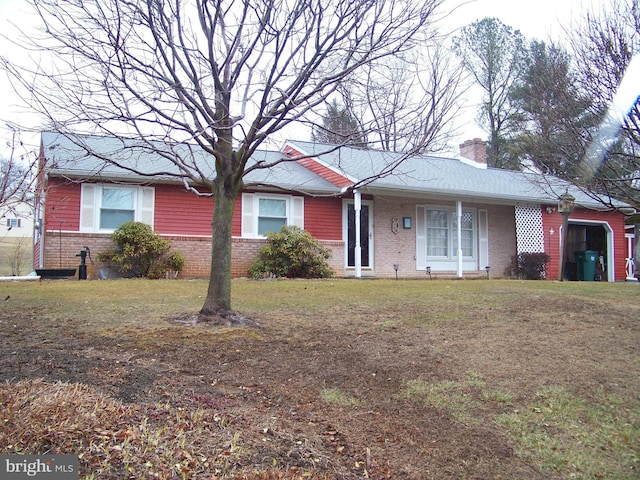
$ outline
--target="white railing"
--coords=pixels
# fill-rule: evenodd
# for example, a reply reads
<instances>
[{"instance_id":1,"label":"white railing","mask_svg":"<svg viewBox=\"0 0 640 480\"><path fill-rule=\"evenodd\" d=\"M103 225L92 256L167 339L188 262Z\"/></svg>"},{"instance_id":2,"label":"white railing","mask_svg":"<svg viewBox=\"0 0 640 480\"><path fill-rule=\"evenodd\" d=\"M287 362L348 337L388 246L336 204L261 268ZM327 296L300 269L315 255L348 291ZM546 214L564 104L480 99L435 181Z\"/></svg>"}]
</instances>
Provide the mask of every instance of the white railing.
<instances>
[{"instance_id":1,"label":"white railing","mask_svg":"<svg viewBox=\"0 0 640 480\"><path fill-rule=\"evenodd\" d=\"M636 267L634 257L634 244L635 234L624 234L627 239L628 247L628 255L626 259L626 263L625 267L626 273L626 281L638 281L636 274Z\"/></svg>"}]
</instances>

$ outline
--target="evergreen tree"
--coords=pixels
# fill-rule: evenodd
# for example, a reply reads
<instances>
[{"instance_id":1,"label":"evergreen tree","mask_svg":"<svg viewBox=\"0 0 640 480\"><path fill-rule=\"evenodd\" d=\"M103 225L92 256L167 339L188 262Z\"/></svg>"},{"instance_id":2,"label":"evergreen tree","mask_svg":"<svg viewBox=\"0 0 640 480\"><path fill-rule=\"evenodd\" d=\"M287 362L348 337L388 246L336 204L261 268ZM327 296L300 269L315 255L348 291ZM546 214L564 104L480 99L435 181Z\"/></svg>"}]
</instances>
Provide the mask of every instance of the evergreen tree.
<instances>
[{"instance_id":1,"label":"evergreen tree","mask_svg":"<svg viewBox=\"0 0 640 480\"><path fill-rule=\"evenodd\" d=\"M314 125L312 133L312 138L313 142L341 145L345 144L361 146L366 146L367 143L366 136L363 132L359 123L355 116L347 107L340 105L336 99L331 100L333 101L328 102L325 114L322 120L322 125Z\"/></svg>"},{"instance_id":2,"label":"evergreen tree","mask_svg":"<svg viewBox=\"0 0 640 480\"><path fill-rule=\"evenodd\" d=\"M522 72L525 50L523 37L519 30L515 30L494 18L484 18L463 28L460 36L455 39L454 49L475 81L485 91L479 119L489 128L489 148L488 165L499 168L519 168L519 164L513 161L513 157L508 155L507 146L517 124L516 110L511 102L511 93Z\"/></svg>"},{"instance_id":3,"label":"evergreen tree","mask_svg":"<svg viewBox=\"0 0 640 480\"><path fill-rule=\"evenodd\" d=\"M524 63L524 70L520 81L511 94L511 102L518 111L519 132L512 141L512 154L523 161L527 161L539 171L571 179L579 179L579 164L584 156L589 130L593 128L595 120L589 112L590 101L579 88L574 74L571 70L571 59L567 52L559 46L533 40L530 45Z\"/></svg>"}]
</instances>

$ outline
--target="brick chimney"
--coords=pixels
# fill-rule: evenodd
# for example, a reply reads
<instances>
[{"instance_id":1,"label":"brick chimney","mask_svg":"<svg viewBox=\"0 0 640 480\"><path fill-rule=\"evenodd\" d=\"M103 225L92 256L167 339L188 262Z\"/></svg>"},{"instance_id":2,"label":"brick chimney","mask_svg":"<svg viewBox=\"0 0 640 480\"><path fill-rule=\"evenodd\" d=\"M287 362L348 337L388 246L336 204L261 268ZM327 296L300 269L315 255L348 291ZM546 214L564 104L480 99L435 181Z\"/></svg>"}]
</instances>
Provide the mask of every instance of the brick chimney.
<instances>
[{"instance_id":1,"label":"brick chimney","mask_svg":"<svg viewBox=\"0 0 640 480\"><path fill-rule=\"evenodd\" d=\"M487 164L487 143L479 138L474 138L474 139L466 141L459 145L460 151L460 155L479 164Z\"/></svg>"}]
</instances>

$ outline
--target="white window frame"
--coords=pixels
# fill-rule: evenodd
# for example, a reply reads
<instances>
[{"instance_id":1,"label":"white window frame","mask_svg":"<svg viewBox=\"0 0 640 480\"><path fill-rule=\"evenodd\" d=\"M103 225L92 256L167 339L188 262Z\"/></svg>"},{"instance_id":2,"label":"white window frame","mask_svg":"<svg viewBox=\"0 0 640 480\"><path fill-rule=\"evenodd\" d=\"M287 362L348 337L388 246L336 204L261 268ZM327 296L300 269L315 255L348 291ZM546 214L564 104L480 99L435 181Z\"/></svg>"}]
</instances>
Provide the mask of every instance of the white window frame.
<instances>
[{"instance_id":1,"label":"white window frame","mask_svg":"<svg viewBox=\"0 0 640 480\"><path fill-rule=\"evenodd\" d=\"M136 206L138 202L138 192L136 188L123 187L119 186L102 186L101 193L99 199L99 205L97 208L97 225L99 231L110 231L119 227L103 227L104 219L108 218L110 223L114 220L110 217L112 213L105 217L106 213L115 211L125 213L128 218L129 212L132 217L130 221L136 221ZM126 192L126 194L131 195L131 205L127 205L127 208L122 208L121 204L116 207L110 206L108 207L104 206L105 194L107 192ZM127 197L127 202L130 200ZM121 195L119 193L115 195Z\"/></svg>"},{"instance_id":2,"label":"white window frame","mask_svg":"<svg viewBox=\"0 0 640 480\"><path fill-rule=\"evenodd\" d=\"M449 221L450 227L449 239L450 249L454 247L451 235L458 235L451 218L455 218L457 207L453 206L429 205L416 205L416 270L421 271L428 267L434 272L443 271L455 271L460 267L457 256L457 252L451 252L445 257L427 256L427 247L426 228L427 210L449 210ZM472 232L473 244L473 257L464 256L461 260L463 271L477 271L489 265L489 237L488 210L470 207L465 207L462 212L473 212L473 228Z\"/></svg>"},{"instance_id":3,"label":"white window frame","mask_svg":"<svg viewBox=\"0 0 640 480\"><path fill-rule=\"evenodd\" d=\"M152 187L146 187L130 185L94 184L86 183L82 185L81 196L80 223L80 231L88 233L113 233L116 228L100 228L100 222L102 206L102 197L103 189L120 189L132 191L134 195L134 216L133 221L149 224L153 229L154 213L155 189Z\"/></svg>"},{"instance_id":4,"label":"white window frame","mask_svg":"<svg viewBox=\"0 0 640 480\"><path fill-rule=\"evenodd\" d=\"M478 255L477 241L478 235L477 210L473 209L467 209L463 208L462 215L464 218L465 213L471 213L472 216L471 221L471 255L462 255L463 260L475 260ZM453 249L453 245L457 239L457 227L452 224L452 231L454 234L451 239L452 247L452 254L453 258L457 259L457 248ZM455 211L452 219L454 225L457 220ZM467 229L461 228L461 232L469 231Z\"/></svg>"},{"instance_id":5,"label":"white window frame","mask_svg":"<svg viewBox=\"0 0 640 480\"><path fill-rule=\"evenodd\" d=\"M425 210L425 219L424 223L425 227L425 246L427 253L426 259L444 259L446 260L451 258L452 241L451 237L452 233L452 221L451 210L444 208L427 208ZM446 228L438 227L431 227L431 229L446 230L446 255L429 255L429 233L430 228L428 220L429 220L429 212L436 212L440 213L442 212L446 213Z\"/></svg>"},{"instance_id":6,"label":"white window frame","mask_svg":"<svg viewBox=\"0 0 640 480\"><path fill-rule=\"evenodd\" d=\"M270 233L275 231L270 230L261 234L260 231L260 219L276 219L283 222L283 226L289 225L288 224L290 216L290 199L272 195L257 195L257 213L256 218L257 222L257 226L256 230L260 236L265 236L264 233ZM284 217L277 217L273 216L261 215L260 209L261 201L264 200L270 200L280 202L284 202L285 210Z\"/></svg>"},{"instance_id":7,"label":"white window frame","mask_svg":"<svg viewBox=\"0 0 640 480\"><path fill-rule=\"evenodd\" d=\"M255 238L266 238L265 235L258 234L259 220L259 205L261 199L285 200L286 208L286 218L285 225L290 226L297 226L304 229L304 197L278 194L258 193L243 193L242 198L242 237Z\"/></svg>"},{"instance_id":8,"label":"white window frame","mask_svg":"<svg viewBox=\"0 0 640 480\"><path fill-rule=\"evenodd\" d=\"M427 244L427 237L426 233L428 229L427 221L429 211L445 211L448 213L447 222L448 233L447 244L447 256L432 256L426 255L426 260L430 261L434 260L439 261L450 261L457 260L457 248L455 248L455 239L457 239L457 230L455 226L457 219L456 208L447 206L436 206L428 205L424 207L425 244L424 247L428 253ZM472 228L471 232L472 246L472 255L463 255L463 261L475 261L478 256L478 212L476 208L463 208L463 213L472 213Z\"/></svg>"}]
</instances>

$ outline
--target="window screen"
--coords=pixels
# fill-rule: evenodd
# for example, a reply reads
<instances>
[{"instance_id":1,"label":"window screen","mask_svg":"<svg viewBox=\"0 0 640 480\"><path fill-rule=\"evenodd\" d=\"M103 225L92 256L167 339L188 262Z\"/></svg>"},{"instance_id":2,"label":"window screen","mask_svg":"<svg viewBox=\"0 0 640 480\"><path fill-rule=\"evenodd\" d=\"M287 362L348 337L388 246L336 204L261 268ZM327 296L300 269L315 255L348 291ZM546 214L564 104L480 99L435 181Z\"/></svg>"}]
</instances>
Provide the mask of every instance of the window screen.
<instances>
[{"instance_id":1,"label":"window screen","mask_svg":"<svg viewBox=\"0 0 640 480\"><path fill-rule=\"evenodd\" d=\"M126 222L134 221L135 217L135 193L134 189L116 188L103 187L102 192L100 214L100 229L116 229Z\"/></svg>"},{"instance_id":2,"label":"window screen","mask_svg":"<svg viewBox=\"0 0 640 480\"><path fill-rule=\"evenodd\" d=\"M448 251L449 237L449 212L446 210L427 210L426 217L427 257L447 257L449 253Z\"/></svg>"},{"instance_id":3,"label":"window screen","mask_svg":"<svg viewBox=\"0 0 640 480\"><path fill-rule=\"evenodd\" d=\"M286 200L282 199L264 198L260 198L259 201L258 228L258 234L263 235L269 232L276 232L280 231L281 227L287 224L287 207Z\"/></svg>"}]
</instances>

